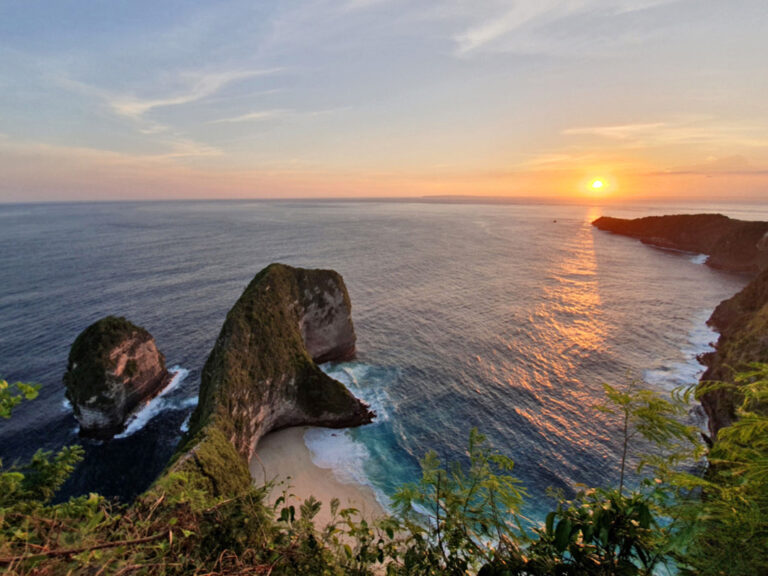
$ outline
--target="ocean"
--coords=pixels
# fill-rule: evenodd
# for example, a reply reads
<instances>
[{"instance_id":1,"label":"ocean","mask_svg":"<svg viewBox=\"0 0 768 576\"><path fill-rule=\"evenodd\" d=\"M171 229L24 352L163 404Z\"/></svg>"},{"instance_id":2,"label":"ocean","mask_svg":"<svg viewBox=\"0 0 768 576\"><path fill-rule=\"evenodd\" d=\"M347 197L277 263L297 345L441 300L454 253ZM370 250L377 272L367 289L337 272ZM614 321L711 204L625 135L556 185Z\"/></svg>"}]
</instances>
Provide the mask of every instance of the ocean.
<instances>
[{"instance_id":1,"label":"ocean","mask_svg":"<svg viewBox=\"0 0 768 576\"><path fill-rule=\"evenodd\" d=\"M716 211L743 219L768 219L765 206L612 206L301 201L188 202L0 205L0 378L41 383L40 398L19 406L10 420L0 422L0 454L4 467L29 457L38 449L53 450L78 441L87 453L60 496L96 491L126 499L143 491L164 468L195 406L200 372L227 313L253 276L270 262L336 270L343 275L351 297L358 342L357 360L323 367L373 406L378 416L372 425L342 432L310 428L304 437L317 465L333 468L341 478L370 484L384 503L402 482L418 479L418 459L431 449L447 460L464 460L470 428L478 427L495 449L515 459L515 472L529 493L525 514L538 519L551 504L545 494L549 486L571 493L577 485L606 486L618 484L620 445L619 421L594 409L604 399L602 382L620 385L638 377L662 392L695 382L701 369L696 359L717 337L704 323L716 305L742 288L749 278L704 267L703 256L662 250L594 229L589 222L602 215L637 217L651 214ZM108 314L124 316L149 330L176 373L173 385L135 420L122 436L105 443L81 439L61 382L72 342L87 325ZM704 427L702 412L693 409L691 417Z\"/></svg>"}]
</instances>

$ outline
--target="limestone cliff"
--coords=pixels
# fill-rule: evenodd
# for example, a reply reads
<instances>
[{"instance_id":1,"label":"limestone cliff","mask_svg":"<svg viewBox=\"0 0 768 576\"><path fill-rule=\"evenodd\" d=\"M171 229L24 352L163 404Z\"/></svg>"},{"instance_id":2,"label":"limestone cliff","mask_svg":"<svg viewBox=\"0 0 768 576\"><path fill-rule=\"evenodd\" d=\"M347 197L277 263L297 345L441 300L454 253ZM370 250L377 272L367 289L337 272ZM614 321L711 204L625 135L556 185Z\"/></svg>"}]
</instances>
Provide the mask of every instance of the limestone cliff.
<instances>
[{"instance_id":1,"label":"limestone cliff","mask_svg":"<svg viewBox=\"0 0 768 576\"><path fill-rule=\"evenodd\" d=\"M351 317L351 304L342 277L334 271L299 269L280 264L272 264L257 274L228 314L214 347L202 371L199 404L191 419L189 438L176 467L182 470L193 468L208 481L207 488L222 493L222 482L229 486L231 474L223 476L221 469L233 468L240 484L248 478L246 463L260 438L271 430L305 424L332 427L348 427L369 423L374 416L366 404L355 398L344 386L321 371L315 362L350 359L355 354L355 335Z\"/></svg>"},{"instance_id":2,"label":"limestone cliff","mask_svg":"<svg viewBox=\"0 0 768 576\"><path fill-rule=\"evenodd\" d=\"M768 222L747 222L731 219L721 215L699 214L640 218L632 220L602 217L592 223L599 229L638 238L647 243L662 247L709 254L708 264L713 267L741 272L760 272L741 292L719 304L707 322L720 333L714 352L702 355L699 359L706 367L700 383L714 382L733 383L735 374L755 362L768 363ZM735 417L735 406L739 403L738 392L732 387L725 387L700 394L700 401L708 416L710 435L715 438L719 430L732 423Z\"/></svg>"},{"instance_id":3,"label":"limestone cliff","mask_svg":"<svg viewBox=\"0 0 768 576\"><path fill-rule=\"evenodd\" d=\"M645 217L632 220L608 217L600 217L592 223L599 229L640 239L642 242L659 247L708 254L707 263L710 267L739 272L756 273L768 266L768 222L759 222L735 220L719 214L697 214L693 215L676 215Z\"/></svg>"},{"instance_id":4,"label":"limestone cliff","mask_svg":"<svg viewBox=\"0 0 768 576\"><path fill-rule=\"evenodd\" d=\"M131 323L124 318L109 316L98 321L87 328L77 337L70 351L67 371L64 376L67 397L72 404L82 435L108 438L123 430L126 419L135 409L160 392L170 380L163 356L157 349L154 339L146 330Z\"/></svg>"}]
</instances>

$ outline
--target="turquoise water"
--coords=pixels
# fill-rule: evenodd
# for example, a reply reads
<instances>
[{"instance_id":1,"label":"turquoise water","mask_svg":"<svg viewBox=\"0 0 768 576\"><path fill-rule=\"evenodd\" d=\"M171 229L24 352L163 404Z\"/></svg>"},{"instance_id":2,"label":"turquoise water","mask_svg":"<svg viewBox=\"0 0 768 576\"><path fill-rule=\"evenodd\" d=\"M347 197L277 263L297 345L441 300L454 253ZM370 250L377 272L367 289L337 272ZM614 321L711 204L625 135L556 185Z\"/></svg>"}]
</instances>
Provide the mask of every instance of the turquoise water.
<instances>
[{"instance_id":1,"label":"turquoise water","mask_svg":"<svg viewBox=\"0 0 768 576\"><path fill-rule=\"evenodd\" d=\"M702 207L636 207L631 209L567 206L322 202L182 202L174 203L0 206L0 267L5 273L0 295L0 374L7 379L41 382L41 398L20 408L12 420L0 423L0 456L6 462L29 455L39 446L51 449L79 440L61 380L71 342L83 328L106 314L123 315L152 332L170 364L182 371L176 384L125 436L106 443L83 441L88 455L64 491L68 494L96 490L126 498L144 489L169 458L195 402L200 372L227 312L255 273L270 262L336 269L343 275L351 295L359 356L354 362L323 367L373 406L379 415L373 425L337 434L312 429L305 438L318 464L335 468L341 476L372 484L383 501L401 482L417 478L419 458L430 448L446 459L463 459L470 428L478 427L497 449L516 459L516 471L531 495L526 513L536 518L549 505L544 495L549 485L570 492L576 484L607 485L618 480L618 423L593 408L602 398L602 382L622 383L630 373L644 378L661 391L694 381L700 368L695 359L716 337L704 324L714 306L747 283L744 277L706 268L700 256L659 250L593 229L589 223L600 215L639 216L655 213L703 211ZM756 207L705 207L738 216L767 217Z\"/></svg>"}]
</instances>

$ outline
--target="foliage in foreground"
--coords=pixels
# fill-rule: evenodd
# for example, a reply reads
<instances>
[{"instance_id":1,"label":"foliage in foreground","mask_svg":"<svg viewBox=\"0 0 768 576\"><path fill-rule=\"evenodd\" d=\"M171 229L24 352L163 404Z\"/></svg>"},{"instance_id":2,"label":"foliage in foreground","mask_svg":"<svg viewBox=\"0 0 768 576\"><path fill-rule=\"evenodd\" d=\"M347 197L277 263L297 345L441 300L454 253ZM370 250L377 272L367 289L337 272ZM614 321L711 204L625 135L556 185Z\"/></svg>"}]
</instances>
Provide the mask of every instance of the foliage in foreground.
<instances>
[{"instance_id":1,"label":"foliage in foreground","mask_svg":"<svg viewBox=\"0 0 768 576\"><path fill-rule=\"evenodd\" d=\"M561 497L542 525L531 529L519 512L526 493L512 473L513 461L493 451L479 432L470 433L467 462L445 464L432 452L423 457L421 481L401 487L394 500L395 516L368 523L355 509L339 509L338 501L331 502L332 521L323 527L314 522L321 505L311 497L297 509L281 498L271 506L266 503L266 487L215 497L187 473L170 473L130 506L119 505L94 494L51 505L51 497L82 455L78 447L67 448L54 455L38 452L28 464L0 471L0 569L12 574L338 574L529 576L558 575L649 575L661 564L674 565L681 574L768 574L768 400L768 365L755 365L736 379L742 400L737 423L721 432L707 457L712 464L705 475L682 471L680 465L689 464L702 452L696 429L681 423L685 398L663 399L631 382L623 391L606 385L609 405L600 408L616 416L623 435L622 471L616 489L585 489L569 501ZM18 401L36 396L35 388L0 382L0 415L7 417ZM639 464L647 474L646 481L628 491L623 469L633 448L645 452Z\"/></svg>"},{"instance_id":2,"label":"foliage in foreground","mask_svg":"<svg viewBox=\"0 0 768 576\"><path fill-rule=\"evenodd\" d=\"M689 529L687 545L683 558L690 567L684 574L739 575L768 574L768 364L752 364L749 370L739 373L735 379L735 389L741 400L737 410L738 419L730 426L719 431L717 439L708 456L710 467L706 476L679 475L672 479L673 484L703 493L703 498L686 501L677 508L681 522ZM713 383L697 392L701 394L722 384Z\"/></svg>"}]
</instances>

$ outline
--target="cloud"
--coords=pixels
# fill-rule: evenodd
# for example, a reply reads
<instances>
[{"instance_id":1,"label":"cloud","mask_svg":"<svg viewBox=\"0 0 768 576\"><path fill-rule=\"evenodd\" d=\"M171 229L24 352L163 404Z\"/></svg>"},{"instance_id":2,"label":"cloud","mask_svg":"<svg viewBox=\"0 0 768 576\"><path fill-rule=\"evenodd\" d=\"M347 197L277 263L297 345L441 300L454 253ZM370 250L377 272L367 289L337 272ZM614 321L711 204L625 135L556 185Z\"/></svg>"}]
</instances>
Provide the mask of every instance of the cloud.
<instances>
[{"instance_id":1,"label":"cloud","mask_svg":"<svg viewBox=\"0 0 768 576\"><path fill-rule=\"evenodd\" d=\"M210 124L227 123L231 123L250 122L267 120L285 117L292 114L293 110L283 109L272 109L270 110L255 111L237 116L211 121Z\"/></svg>"},{"instance_id":2,"label":"cloud","mask_svg":"<svg viewBox=\"0 0 768 576\"><path fill-rule=\"evenodd\" d=\"M223 154L221 150L215 147L187 138L180 136L174 138L164 142L171 151L163 154L154 155L154 159L173 159L191 157L207 157L222 156Z\"/></svg>"},{"instance_id":3,"label":"cloud","mask_svg":"<svg viewBox=\"0 0 768 576\"><path fill-rule=\"evenodd\" d=\"M266 70L238 70L212 74L186 74L181 77L190 85L186 91L180 94L154 99L143 99L135 97L118 96L111 98L110 105L113 110L121 115L134 118L140 118L148 112L156 108L181 105L199 101L216 93L228 84L244 79L276 73L280 69L268 69Z\"/></svg>"},{"instance_id":4,"label":"cloud","mask_svg":"<svg viewBox=\"0 0 768 576\"><path fill-rule=\"evenodd\" d=\"M276 73L280 68L253 70L233 70L216 73L188 72L177 75L177 81L182 84L186 84L186 89L179 93L159 98L145 99L123 95L78 81L59 74L55 78L58 85L78 94L101 101L114 113L129 120L136 131L149 138L155 143L165 148L166 152L152 157L156 159L175 159L191 157L201 157L222 156L222 151L216 147L191 139L183 132L172 126L154 121L144 116L149 112L157 108L182 105L199 101L214 95L231 83L241 80ZM256 114L224 120L233 122L257 119ZM273 114L279 111L268 111Z\"/></svg>"},{"instance_id":5,"label":"cloud","mask_svg":"<svg viewBox=\"0 0 768 576\"><path fill-rule=\"evenodd\" d=\"M700 163L689 166L654 172L653 175L704 175L708 176L721 175L729 175L733 176L746 175L768 175L768 169L760 168L755 166L745 157L738 155L723 157L710 157Z\"/></svg>"},{"instance_id":6,"label":"cloud","mask_svg":"<svg viewBox=\"0 0 768 576\"><path fill-rule=\"evenodd\" d=\"M659 122L579 127L564 129L561 134L567 136L593 136L622 141L622 146L637 148L672 145L706 145L722 147L744 147L753 148L768 147L765 128L754 124L746 125L726 122L710 117L698 117L700 118L682 119L666 122Z\"/></svg>"},{"instance_id":7,"label":"cloud","mask_svg":"<svg viewBox=\"0 0 768 576\"><path fill-rule=\"evenodd\" d=\"M537 2L518 2L513 8L502 14L469 28L455 37L457 55L465 55L517 30L526 24L552 9L552 2L541 1Z\"/></svg>"},{"instance_id":8,"label":"cloud","mask_svg":"<svg viewBox=\"0 0 768 576\"><path fill-rule=\"evenodd\" d=\"M347 0L347 2L343 5L343 9L350 11L362 9L366 9L371 7L383 4L388 2L390 0Z\"/></svg>"},{"instance_id":9,"label":"cloud","mask_svg":"<svg viewBox=\"0 0 768 576\"><path fill-rule=\"evenodd\" d=\"M545 51L553 47L554 42L539 30L546 25L592 12L599 12L601 16L608 17L645 10L672 3L678 0L598 0L518 0L512 7L489 16L454 36L456 45L455 54L459 56L467 56L474 52L489 48L504 51L533 52Z\"/></svg>"},{"instance_id":10,"label":"cloud","mask_svg":"<svg viewBox=\"0 0 768 576\"><path fill-rule=\"evenodd\" d=\"M646 123L615 125L586 127L571 128L562 131L562 135L590 135L613 139L625 140L631 138L656 132L667 125L662 122L657 122L653 123Z\"/></svg>"}]
</instances>

